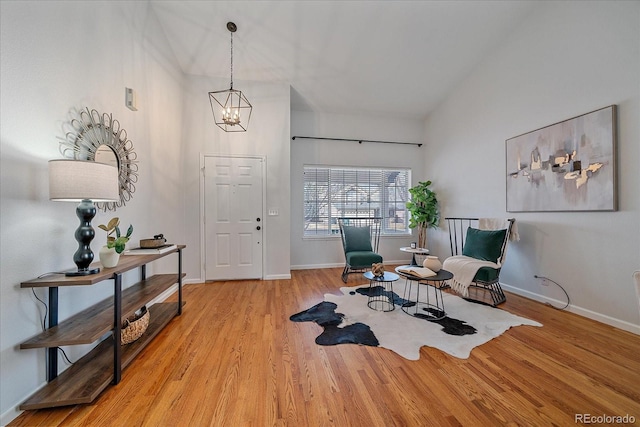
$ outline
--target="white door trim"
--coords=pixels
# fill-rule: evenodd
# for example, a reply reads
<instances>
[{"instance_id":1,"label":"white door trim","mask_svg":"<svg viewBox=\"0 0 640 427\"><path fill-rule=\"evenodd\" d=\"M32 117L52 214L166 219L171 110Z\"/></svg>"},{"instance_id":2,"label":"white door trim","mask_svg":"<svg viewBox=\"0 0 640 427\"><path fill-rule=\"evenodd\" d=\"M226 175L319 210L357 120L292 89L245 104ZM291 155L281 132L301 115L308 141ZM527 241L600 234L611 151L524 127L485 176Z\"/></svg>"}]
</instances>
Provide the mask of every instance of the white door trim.
<instances>
[{"instance_id":1,"label":"white door trim","mask_svg":"<svg viewBox=\"0 0 640 427\"><path fill-rule=\"evenodd\" d=\"M205 178L204 173L206 157L231 158L261 159L263 163L262 174L262 209L261 218L263 219L262 250L262 270L261 277L264 281L265 275L265 252L268 245L266 227L268 226L267 222L266 211L266 191L267 185L266 181L267 175L267 158L263 155L220 154L200 153L200 170L199 174L200 180L200 196L199 200L200 208L200 219L199 223L200 233L200 276L204 281L206 276L205 235Z\"/></svg>"}]
</instances>

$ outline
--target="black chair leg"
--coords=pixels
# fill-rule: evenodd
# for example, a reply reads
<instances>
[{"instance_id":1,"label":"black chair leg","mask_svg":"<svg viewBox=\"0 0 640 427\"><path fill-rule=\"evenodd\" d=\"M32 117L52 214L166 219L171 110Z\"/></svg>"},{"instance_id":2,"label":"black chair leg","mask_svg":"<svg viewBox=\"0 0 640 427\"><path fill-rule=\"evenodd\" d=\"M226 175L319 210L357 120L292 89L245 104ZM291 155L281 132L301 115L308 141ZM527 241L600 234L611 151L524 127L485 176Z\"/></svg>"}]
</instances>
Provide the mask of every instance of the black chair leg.
<instances>
[{"instance_id":1,"label":"black chair leg","mask_svg":"<svg viewBox=\"0 0 640 427\"><path fill-rule=\"evenodd\" d=\"M469 301L491 306L495 307L505 302L507 298L498 282L491 283L479 282L474 282L469 286L470 292L474 292L476 297L469 297L463 298ZM483 293L481 298L478 293Z\"/></svg>"},{"instance_id":2,"label":"black chair leg","mask_svg":"<svg viewBox=\"0 0 640 427\"><path fill-rule=\"evenodd\" d=\"M492 305L496 306L506 301L506 296L503 291L499 283L495 283L491 285L491 289L490 291L494 304Z\"/></svg>"},{"instance_id":3,"label":"black chair leg","mask_svg":"<svg viewBox=\"0 0 640 427\"><path fill-rule=\"evenodd\" d=\"M346 283L347 283L348 280L349 268L348 266L345 266L343 270L342 276L341 277L343 282Z\"/></svg>"}]
</instances>

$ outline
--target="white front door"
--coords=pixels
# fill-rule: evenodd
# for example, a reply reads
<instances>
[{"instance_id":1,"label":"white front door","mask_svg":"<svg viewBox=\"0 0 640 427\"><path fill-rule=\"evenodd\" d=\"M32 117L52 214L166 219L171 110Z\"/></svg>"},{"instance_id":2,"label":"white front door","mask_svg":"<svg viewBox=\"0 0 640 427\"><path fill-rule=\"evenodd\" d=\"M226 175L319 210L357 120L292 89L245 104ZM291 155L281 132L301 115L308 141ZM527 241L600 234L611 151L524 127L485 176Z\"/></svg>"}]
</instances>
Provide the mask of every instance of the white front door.
<instances>
[{"instance_id":1,"label":"white front door","mask_svg":"<svg viewBox=\"0 0 640 427\"><path fill-rule=\"evenodd\" d=\"M204 180L205 280L222 280L262 278L262 243L263 229L262 212L263 186L262 182L263 170L263 159L257 158L206 156L204 160Z\"/></svg>"}]
</instances>

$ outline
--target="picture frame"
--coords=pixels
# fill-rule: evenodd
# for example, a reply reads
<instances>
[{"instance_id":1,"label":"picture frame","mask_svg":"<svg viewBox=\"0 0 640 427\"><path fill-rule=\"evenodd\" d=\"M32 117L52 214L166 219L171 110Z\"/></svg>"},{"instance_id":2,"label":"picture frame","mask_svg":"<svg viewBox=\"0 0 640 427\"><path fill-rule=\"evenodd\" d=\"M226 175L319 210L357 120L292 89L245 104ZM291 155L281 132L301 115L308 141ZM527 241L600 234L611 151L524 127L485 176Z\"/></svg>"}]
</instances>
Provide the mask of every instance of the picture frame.
<instances>
[{"instance_id":1,"label":"picture frame","mask_svg":"<svg viewBox=\"0 0 640 427\"><path fill-rule=\"evenodd\" d=\"M612 105L553 124L509 139L505 140L506 166L506 211L511 212L617 211L617 143L616 139L617 105Z\"/></svg>"}]
</instances>

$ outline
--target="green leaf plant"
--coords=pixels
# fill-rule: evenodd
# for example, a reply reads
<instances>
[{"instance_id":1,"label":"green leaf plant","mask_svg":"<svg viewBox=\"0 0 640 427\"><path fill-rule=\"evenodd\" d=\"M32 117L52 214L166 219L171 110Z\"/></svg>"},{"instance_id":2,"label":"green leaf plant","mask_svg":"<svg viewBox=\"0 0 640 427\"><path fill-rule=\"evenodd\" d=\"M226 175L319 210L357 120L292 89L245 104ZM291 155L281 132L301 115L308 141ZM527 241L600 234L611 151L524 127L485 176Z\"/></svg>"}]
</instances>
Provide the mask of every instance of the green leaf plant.
<instances>
[{"instance_id":1,"label":"green leaf plant","mask_svg":"<svg viewBox=\"0 0 640 427\"><path fill-rule=\"evenodd\" d=\"M440 214L436 193L429 188L432 183L431 181L421 182L408 190L412 199L405 204L410 214L409 228L418 228L418 245L422 248L426 248L426 232L429 227L435 228L439 226Z\"/></svg>"},{"instance_id":2,"label":"green leaf plant","mask_svg":"<svg viewBox=\"0 0 640 427\"><path fill-rule=\"evenodd\" d=\"M120 221L118 217L114 217L109 221L107 225L100 224L98 227L103 230L107 232L107 248L114 248L118 254L122 253L125 249L126 244L129 240L133 232L133 226L131 225L128 227L126 235L122 236L120 231L119 226ZM115 232L115 236L113 235Z\"/></svg>"}]
</instances>

